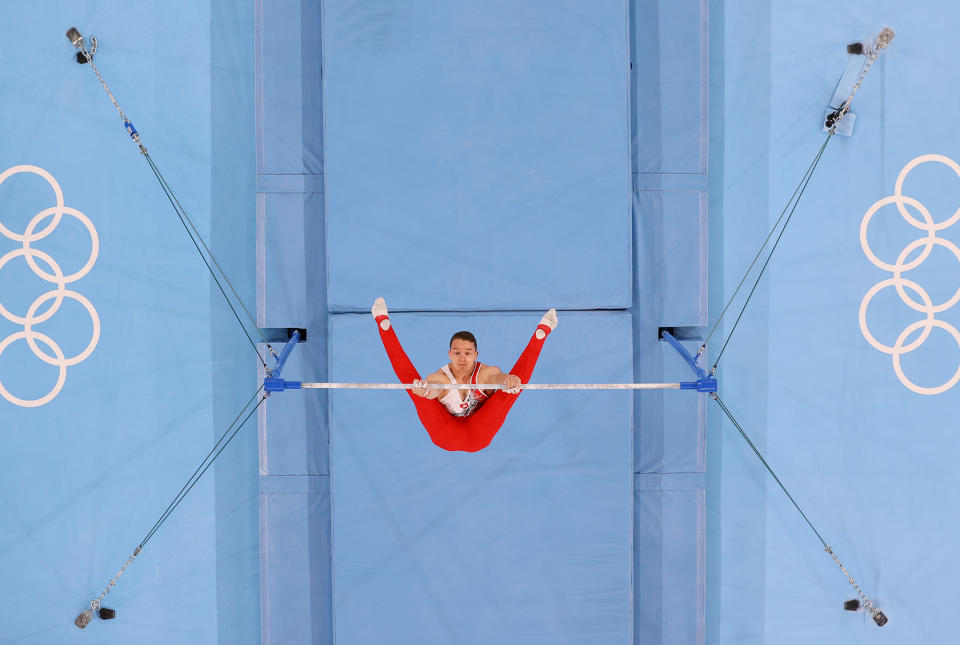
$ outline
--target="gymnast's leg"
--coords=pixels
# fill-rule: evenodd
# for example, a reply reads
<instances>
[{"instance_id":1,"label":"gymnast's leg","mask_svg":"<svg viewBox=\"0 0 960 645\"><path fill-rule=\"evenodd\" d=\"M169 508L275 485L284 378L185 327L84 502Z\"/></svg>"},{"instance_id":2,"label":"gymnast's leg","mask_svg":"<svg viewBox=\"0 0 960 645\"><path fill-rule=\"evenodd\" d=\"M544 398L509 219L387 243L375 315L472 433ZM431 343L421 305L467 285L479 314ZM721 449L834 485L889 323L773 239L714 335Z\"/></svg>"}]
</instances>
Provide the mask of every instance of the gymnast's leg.
<instances>
[{"instance_id":1,"label":"gymnast's leg","mask_svg":"<svg viewBox=\"0 0 960 645\"><path fill-rule=\"evenodd\" d=\"M472 452L485 448L500 429L509 411L518 398L519 393L513 394L498 390L484 403L476 413L466 419L464 436L462 440L466 450ZM520 357L509 373L519 377L522 383L527 383L531 377L546 338L557 325L556 311L552 308L544 316Z\"/></svg>"},{"instance_id":2,"label":"gymnast's leg","mask_svg":"<svg viewBox=\"0 0 960 645\"><path fill-rule=\"evenodd\" d=\"M410 390L406 390L416 408L418 416L434 443L445 450L459 450L460 426L462 420L449 414L438 400L424 398L416 395ZM394 371L399 380L404 383L410 383L421 378L417 371L403 349L394 331L383 298L378 298L373 307L372 312L378 325L380 336Z\"/></svg>"}]
</instances>

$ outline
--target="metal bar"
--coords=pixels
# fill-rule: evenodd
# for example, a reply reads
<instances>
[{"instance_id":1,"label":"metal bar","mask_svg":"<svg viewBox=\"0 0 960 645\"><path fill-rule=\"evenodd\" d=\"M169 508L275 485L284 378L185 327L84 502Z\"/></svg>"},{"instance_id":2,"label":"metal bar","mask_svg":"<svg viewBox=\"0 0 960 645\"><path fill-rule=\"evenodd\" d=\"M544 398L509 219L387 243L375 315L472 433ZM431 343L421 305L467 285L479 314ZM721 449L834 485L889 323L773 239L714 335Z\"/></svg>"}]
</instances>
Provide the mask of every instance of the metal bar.
<instances>
[{"instance_id":1,"label":"metal bar","mask_svg":"<svg viewBox=\"0 0 960 645\"><path fill-rule=\"evenodd\" d=\"M298 331L294 331L279 355L275 367L271 370L266 370L271 377L279 378L286 361L293 349L299 341L300 336Z\"/></svg>"},{"instance_id":2,"label":"metal bar","mask_svg":"<svg viewBox=\"0 0 960 645\"><path fill-rule=\"evenodd\" d=\"M541 390L635 390L648 389L683 389L683 383L604 383L600 384L522 384L520 389ZM305 382L300 385L305 389L382 389L399 390L414 389L413 384L399 383L314 383ZM428 384L423 387L435 390L446 390L450 389L463 390L475 389L490 390L506 389L506 385L498 384Z\"/></svg>"},{"instance_id":3,"label":"metal bar","mask_svg":"<svg viewBox=\"0 0 960 645\"><path fill-rule=\"evenodd\" d=\"M698 364L696 359L667 331L663 331L662 336L684 359L699 378L702 379L707 378L707 372Z\"/></svg>"}]
</instances>

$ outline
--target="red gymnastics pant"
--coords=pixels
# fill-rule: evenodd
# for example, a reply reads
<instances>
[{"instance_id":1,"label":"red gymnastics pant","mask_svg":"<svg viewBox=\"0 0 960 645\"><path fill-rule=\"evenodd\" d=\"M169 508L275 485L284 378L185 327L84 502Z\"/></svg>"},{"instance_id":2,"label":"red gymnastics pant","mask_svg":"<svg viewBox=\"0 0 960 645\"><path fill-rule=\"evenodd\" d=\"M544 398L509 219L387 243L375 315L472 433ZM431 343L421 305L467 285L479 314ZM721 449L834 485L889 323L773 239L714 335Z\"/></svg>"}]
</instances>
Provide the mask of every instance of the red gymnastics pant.
<instances>
[{"instance_id":1,"label":"red gymnastics pant","mask_svg":"<svg viewBox=\"0 0 960 645\"><path fill-rule=\"evenodd\" d=\"M448 451L458 451L475 452L487 447L502 425L509 411L519 395L497 390L470 416L460 417L450 414L439 400L421 397L408 390L407 391L416 408L418 416L434 444ZM402 383L411 383L421 377L405 353L390 323L389 329L385 330L378 324L380 335L393 369ZM538 329L544 331L546 335L541 340L534 334L509 374L519 377L522 383L527 383L532 374L544 342L551 329L544 325L538 325Z\"/></svg>"}]
</instances>

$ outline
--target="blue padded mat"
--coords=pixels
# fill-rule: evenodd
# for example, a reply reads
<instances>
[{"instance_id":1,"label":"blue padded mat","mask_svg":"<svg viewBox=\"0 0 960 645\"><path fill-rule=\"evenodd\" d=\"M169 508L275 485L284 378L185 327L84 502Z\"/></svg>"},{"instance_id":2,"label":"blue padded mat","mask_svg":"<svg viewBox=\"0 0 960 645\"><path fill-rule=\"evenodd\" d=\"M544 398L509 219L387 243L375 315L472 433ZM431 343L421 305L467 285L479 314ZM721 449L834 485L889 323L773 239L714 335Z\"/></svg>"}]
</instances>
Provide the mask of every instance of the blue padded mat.
<instances>
[{"instance_id":1,"label":"blue padded mat","mask_svg":"<svg viewBox=\"0 0 960 645\"><path fill-rule=\"evenodd\" d=\"M475 5L425 1L405 3L402 11L339 0L325 2L324 40L325 144L330 306L335 311L366 309L379 290L394 293L394 309L520 309L625 307L630 305L629 101L626 3L534 2L520 4L506 0ZM464 288L477 283L510 285L509 289Z\"/></svg>"},{"instance_id":2,"label":"blue padded mat","mask_svg":"<svg viewBox=\"0 0 960 645\"><path fill-rule=\"evenodd\" d=\"M625 392L524 392L488 449L472 454L446 452L432 445L405 392L337 392L331 398L335 613L337 642L343 645L377 642L460 643L630 643L631 628L630 590L632 477L631 432L632 396ZM610 314L560 314L560 326L547 340L531 382L629 382L631 373L630 316ZM391 316L401 342L418 369L430 373L445 362L449 334L466 326L478 336L480 359L509 370L539 320L536 315L397 315ZM331 377L343 381L396 381L370 316L337 315L333 317Z\"/></svg>"},{"instance_id":3,"label":"blue padded mat","mask_svg":"<svg viewBox=\"0 0 960 645\"><path fill-rule=\"evenodd\" d=\"M643 180L645 176L672 175L674 180L685 181L703 179L707 169L707 104L708 50L707 27L708 19L707 0L657 0L631 3L632 21L633 76L635 84L632 135L634 142L633 172Z\"/></svg>"}]
</instances>

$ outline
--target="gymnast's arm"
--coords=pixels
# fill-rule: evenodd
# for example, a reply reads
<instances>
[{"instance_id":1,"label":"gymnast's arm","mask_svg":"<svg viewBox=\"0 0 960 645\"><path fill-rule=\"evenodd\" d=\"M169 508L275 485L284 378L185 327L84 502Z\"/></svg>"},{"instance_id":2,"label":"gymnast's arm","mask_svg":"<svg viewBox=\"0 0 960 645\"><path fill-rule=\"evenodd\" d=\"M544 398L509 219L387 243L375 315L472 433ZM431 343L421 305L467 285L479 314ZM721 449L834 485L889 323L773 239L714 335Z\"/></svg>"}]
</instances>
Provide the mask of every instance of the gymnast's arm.
<instances>
[{"instance_id":1,"label":"gymnast's arm","mask_svg":"<svg viewBox=\"0 0 960 645\"><path fill-rule=\"evenodd\" d=\"M448 390L420 388L415 388L411 390L415 395L428 399L436 399L441 398L447 394ZM429 375L426 380L426 384L447 384L449 381L442 371L439 370Z\"/></svg>"},{"instance_id":2,"label":"gymnast's arm","mask_svg":"<svg viewBox=\"0 0 960 645\"><path fill-rule=\"evenodd\" d=\"M510 388L515 388L521 385L520 378L511 374L505 374L496 366L485 365L478 377L478 382L486 384L494 384L505 385Z\"/></svg>"}]
</instances>

